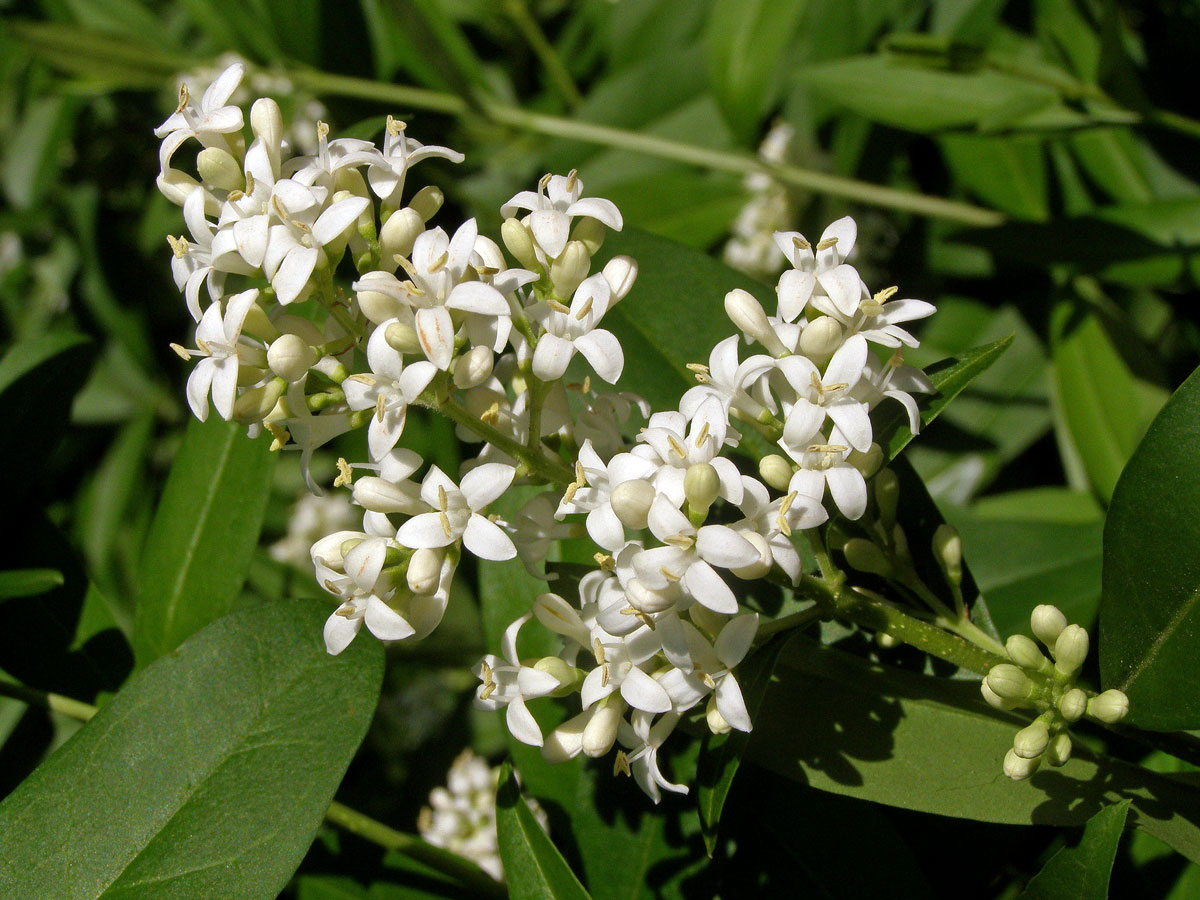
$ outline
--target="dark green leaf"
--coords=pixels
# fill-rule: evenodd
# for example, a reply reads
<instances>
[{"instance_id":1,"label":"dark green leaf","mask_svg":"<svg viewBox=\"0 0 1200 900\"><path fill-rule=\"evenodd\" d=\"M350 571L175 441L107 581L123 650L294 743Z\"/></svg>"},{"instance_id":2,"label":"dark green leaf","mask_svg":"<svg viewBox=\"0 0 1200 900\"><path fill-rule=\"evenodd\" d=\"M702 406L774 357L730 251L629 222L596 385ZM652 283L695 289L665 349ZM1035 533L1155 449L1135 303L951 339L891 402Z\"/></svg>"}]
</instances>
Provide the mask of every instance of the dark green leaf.
<instances>
[{"instance_id":1,"label":"dark green leaf","mask_svg":"<svg viewBox=\"0 0 1200 900\"><path fill-rule=\"evenodd\" d=\"M1200 567L1195 548L1200 545L1200 486L1192 475L1200 464L1200 369L1179 388L1155 420L1118 481L1104 531L1103 590L1100 619L1100 661L1103 686L1125 690L1131 701L1130 721L1144 728L1164 730L1200 728L1200 658L1195 651L1200 639Z\"/></svg>"},{"instance_id":2,"label":"dark green leaf","mask_svg":"<svg viewBox=\"0 0 1200 900\"><path fill-rule=\"evenodd\" d=\"M64 576L60 570L46 568L35 568L31 569L17 569L0 572L0 600L15 598L38 596L64 584Z\"/></svg>"},{"instance_id":3,"label":"dark green leaf","mask_svg":"<svg viewBox=\"0 0 1200 900\"><path fill-rule=\"evenodd\" d=\"M698 764L696 794L705 844L710 858L716 847L718 828L722 810L750 739L750 735L744 732L732 731L723 735L706 735ZM757 650L737 667L738 681L752 721L756 718L780 652L789 635L781 635Z\"/></svg>"},{"instance_id":4,"label":"dark green leaf","mask_svg":"<svg viewBox=\"0 0 1200 900\"><path fill-rule=\"evenodd\" d=\"M303 857L342 776L371 719L381 681L383 653L379 643L362 639L339 657L327 656L320 631L327 607L308 601L289 601L248 609L214 622L171 654L144 670L0 806L0 834L5 835L5 851L0 856L0 897L221 898L225 900L272 900Z\"/></svg>"},{"instance_id":5,"label":"dark green leaf","mask_svg":"<svg viewBox=\"0 0 1200 900\"><path fill-rule=\"evenodd\" d=\"M947 162L958 180L987 204L1022 219L1043 221L1049 218L1047 164L1041 138L1032 136L1001 137L965 134L950 134L942 137L939 142Z\"/></svg>"},{"instance_id":6,"label":"dark green leaf","mask_svg":"<svg viewBox=\"0 0 1200 900\"><path fill-rule=\"evenodd\" d=\"M252 442L242 432L242 427L213 417L204 423L192 420L174 462L141 560L133 646L141 666L170 651L193 632L230 611L250 564L265 510L274 461L265 437Z\"/></svg>"},{"instance_id":7,"label":"dark green leaf","mask_svg":"<svg viewBox=\"0 0 1200 900\"><path fill-rule=\"evenodd\" d=\"M1109 895L1109 880L1118 845L1123 833L1131 802L1127 799L1102 808L1087 822L1082 837L1077 845L1059 850L1030 882L1019 900L1105 900Z\"/></svg>"},{"instance_id":8,"label":"dark green leaf","mask_svg":"<svg viewBox=\"0 0 1200 900\"><path fill-rule=\"evenodd\" d=\"M501 855L511 897L515 900L588 900L589 896L538 822L522 797L510 762L502 766L497 797L497 828Z\"/></svg>"}]
</instances>

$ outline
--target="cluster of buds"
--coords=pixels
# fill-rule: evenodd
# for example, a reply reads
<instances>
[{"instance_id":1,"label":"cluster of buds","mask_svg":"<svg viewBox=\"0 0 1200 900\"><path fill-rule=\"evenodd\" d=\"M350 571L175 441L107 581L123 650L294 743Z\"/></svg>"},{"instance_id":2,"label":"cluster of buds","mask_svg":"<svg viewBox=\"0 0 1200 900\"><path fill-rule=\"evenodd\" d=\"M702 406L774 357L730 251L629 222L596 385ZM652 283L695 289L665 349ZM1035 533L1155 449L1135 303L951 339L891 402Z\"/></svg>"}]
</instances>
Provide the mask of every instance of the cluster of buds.
<instances>
[{"instance_id":1,"label":"cluster of buds","mask_svg":"<svg viewBox=\"0 0 1200 900\"><path fill-rule=\"evenodd\" d=\"M1048 659L1035 641L1023 635L1012 635L1004 645L1012 662L995 665L981 683L983 698L997 709L1031 708L1040 711L1033 723L1018 732L1004 760L1004 773L1015 781L1031 777L1044 759L1050 766L1061 766L1069 760L1073 748L1068 729L1071 724L1086 716L1106 724L1118 723L1129 711L1129 700L1122 691L1111 689L1097 695L1075 685L1089 649L1087 630L1076 624L1069 624L1061 610L1051 605L1040 605L1031 613L1032 632L1049 651Z\"/></svg>"}]
</instances>

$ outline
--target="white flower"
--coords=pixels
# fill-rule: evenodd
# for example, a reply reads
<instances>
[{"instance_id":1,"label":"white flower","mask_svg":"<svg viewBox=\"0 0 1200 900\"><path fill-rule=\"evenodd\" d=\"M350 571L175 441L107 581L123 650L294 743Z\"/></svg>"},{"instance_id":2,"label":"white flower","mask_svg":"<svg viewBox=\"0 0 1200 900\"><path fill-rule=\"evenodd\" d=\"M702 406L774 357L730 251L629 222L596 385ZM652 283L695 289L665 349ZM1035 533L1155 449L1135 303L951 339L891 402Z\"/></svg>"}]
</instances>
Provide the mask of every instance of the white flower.
<instances>
[{"instance_id":1,"label":"white flower","mask_svg":"<svg viewBox=\"0 0 1200 900\"><path fill-rule=\"evenodd\" d=\"M554 259L561 254L569 239L571 219L576 216L588 216L619 232L624 225L618 208L609 200L598 198L582 198L583 185L574 171L565 176L553 175L544 177L539 183L537 192L521 191L501 207L501 216L512 217L520 209L531 210L527 220L533 237L547 258Z\"/></svg>"},{"instance_id":2,"label":"white flower","mask_svg":"<svg viewBox=\"0 0 1200 900\"><path fill-rule=\"evenodd\" d=\"M778 367L797 396L786 413L783 441L797 452L802 452L824 427L827 416L833 422L854 448L864 452L869 449L872 439L872 428L866 404L852 395L862 376L867 363L868 347L863 336L855 335L848 339L834 354L822 376L810 360L802 356L790 356L777 362Z\"/></svg>"},{"instance_id":3,"label":"white flower","mask_svg":"<svg viewBox=\"0 0 1200 900\"><path fill-rule=\"evenodd\" d=\"M791 493L771 501L766 487L755 479L743 475L743 499L739 506L744 518L730 526L754 545L758 543L752 534L760 538L765 546L767 558L765 562L768 568L771 563L777 563L794 584L801 573L801 559L789 536L792 530L814 528L829 518L818 498Z\"/></svg>"},{"instance_id":4,"label":"white flower","mask_svg":"<svg viewBox=\"0 0 1200 900\"><path fill-rule=\"evenodd\" d=\"M378 164L380 154L373 142L347 138L328 141L328 124L317 123L316 130L318 142L316 155L291 159L283 171L296 182L310 186L318 185L332 191L338 172L343 169L350 169L373 163Z\"/></svg>"},{"instance_id":5,"label":"white flower","mask_svg":"<svg viewBox=\"0 0 1200 900\"><path fill-rule=\"evenodd\" d=\"M415 548L435 548L448 546L461 538L465 547L478 557L493 560L506 560L516 556L516 549L508 535L480 512L507 490L515 475L515 467L496 463L488 463L475 468L463 476L461 489L436 466L432 466L422 483L421 497L434 511L415 516L400 527L396 538L405 546Z\"/></svg>"},{"instance_id":6,"label":"white flower","mask_svg":"<svg viewBox=\"0 0 1200 900\"><path fill-rule=\"evenodd\" d=\"M624 637L605 636L593 638L593 648L597 665L586 677L582 685L581 702L585 709L618 689L623 699L633 708L652 713L663 713L672 710L671 700L666 690L639 666L655 657L661 649L661 644L654 631L647 626L643 625Z\"/></svg>"},{"instance_id":7,"label":"white flower","mask_svg":"<svg viewBox=\"0 0 1200 900\"><path fill-rule=\"evenodd\" d=\"M689 621L682 622L692 663L691 671L673 670L663 675L662 684L670 693L676 713L686 711L706 696L711 689L715 694L717 708L721 715L732 727L748 733L752 725L740 688L732 670L740 663L747 653L757 632L758 613L748 613L737 616L726 623L712 645Z\"/></svg>"},{"instance_id":8,"label":"white flower","mask_svg":"<svg viewBox=\"0 0 1200 900\"><path fill-rule=\"evenodd\" d=\"M834 309L848 316L853 315L865 290L856 269L843 263L853 249L857 235L857 224L848 216L828 225L814 249L800 232L778 232L774 235L777 246L794 267L780 277L778 288L780 317L786 322L794 322L810 302L824 313Z\"/></svg>"},{"instance_id":9,"label":"white flower","mask_svg":"<svg viewBox=\"0 0 1200 900\"><path fill-rule=\"evenodd\" d=\"M338 532L317 542L311 550L318 580L326 590L339 596L343 601L325 623L324 636L328 653L336 655L345 649L365 623L373 635L382 640L401 640L414 634L414 627L387 603L396 588L383 572L388 548L395 543L381 537L366 536L352 532ZM341 547L355 538L362 538L343 555Z\"/></svg>"},{"instance_id":10,"label":"white flower","mask_svg":"<svg viewBox=\"0 0 1200 900\"><path fill-rule=\"evenodd\" d=\"M369 205L368 198L351 196L325 206L326 192L324 188L310 188L289 179L283 179L276 183L269 207L280 223L269 227L266 250L262 265L265 275L270 279L279 303L286 305L297 299L303 292L318 262L323 246L337 239Z\"/></svg>"},{"instance_id":11,"label":"white flower","mask_svg":"<svg viewBox=\"0 0 1200 900\"><path fill-rule=\"evenodd\" d=\"M801 467L793 476L789 484L789 492L819 500L823 497L826 484L838 509L849 519L857 519L865 512L867 503L866 481L860 471L846 460L850 450L848 446L837 443L810 445L802 451L794 451L781 439L780 444ZM831 439L836 441L840 436L838 430L834 427Z\"/></svg>"},{"instance_id":12,"label":"white flower","mask_svg":"<svg viewBox=\"0 0 1200 900\"><path fill-rule=\"evenodd\" d=\"M348 377L342 384L347 403L353 410L376 409L368 427L368 448L372 461L382 460L395 446L404 429L408 405L414 402L429 384L438 371L432 363L421 360L404 367L401 354L387 344L385 334L388 322L376 327L368 342L367 359L372 374L357 373Z\"/></svg>"},{"instance_id":13,"label":"white flower","mask_svg":"<svg viewBox=\"0 0 1200 900\"><path fill-rule=\"evenodd\" d=\"M637 438L644 446L634 448L633 453L656 462L659 467L653 478L654 488L667 496L677 508L685 502L684 483L688 469L695 464L708 463L716 470L720 483L720 496L735 504L741 501L742 485L740 474L732 461L719 456L731 434L724 406L719 397L711 396L698 404L689 421L682 412L655 412Z\"/></svg>"},{"instance_id":14,"label":"white flower","mask_svg":"<svg viewBox=\"0 0 1200 900\"><path fill-rule=\"evenodd\" d=\"M198 104L194 102L185 84L180 86L179 107L154 132L156 137L164 138L160 153L160 165L164 176L168 172L172 155L187 139L195 137L206 146L229 146L222 135L240 132L243 126L243 113L237 106L227 105L227 101L236 89L245 73L244 65L236 63L230 66L207 87Z\"/></svg>"},{"instance_id":15,"label":"white flower","mask_svg":"<svg viewBox=\"0 0 1200 900\"><path fill-rule=\"evenodd\" d=\"M739 364L738 355L738 335L733 335L714 346L707 365L688 366L695 371L698 385L688 390L680 400L679 411L690 419L709 396L717 396L721 401L727 416L731 407L756 418L765 408L774 411L774 404L767 389L765 376L775 368L775 360L764 354L754 355Z\"/></svg>"},{"instance_id":16,"label":"white flower","mask_svg":"<svg viewBox=\"0 0 1200 900\"><path fill-rule=\"evenodd\" d=\"M503 659L489 653L472 670L482 682L476 693L476 705L481 708L494 710L506 705L506 723L511 734L523 743L540 747L544 743L540 727L526 706L526 700L547 696L560 686L557 677L521 663L517 655L516 641L520 629L531 617L533 613L528 613L509 625L503 634L502 643Z\"/></svg>"},{"instance_id":17,"label":"white flower","mask_svg":"<svg viewBox=\"0 0 1200 900\"><path fill-rule=\"evenodd\" d=\"M663 775L658 763L658 753L662 745L673 731L681 717L676 713L662 715L656 723L652 714L635 711L631 716L631 723L621 723L621 742L632 751L626 755L626 760L631 766L633 777L644 792L656 805L661 799L660 789L685 795L689 791L686 785L672 783Z\"/></svg>"},{"instance_id":18,"label":"white flower","mask_svg":"<svg viewBox=\"0 0 1200 900\"><path fill-rule=\"evenodd\" d=\"M197 327L196 340L199 350L180 350L184 356L201 356L188 380L186 391L190 407L200 421L206 420L209 409L209 393L211 388L213 405L224 419L230 420L237 395L239 360L239 349L244 353L256 350L265 358L262 348L241 343L241 332L246 316L258 297L259 289L252 289L229 297L223 316L220 302L215 302L206 310Z\"/></svg>"},{"instance_id":19,"label":"white flower","mask_svg":"<svg viewBox=\"0 0 1200 900\"><path fill-rule=\"evenodd\" d=\"M177 287L184 292L188 309L194 321L199 322L202 316L199 297L200 285L206 282L210 300L217 301L223 294L225 274L214 267L212 250L213 230L204 214L205 196L203 191L193 191L184 202L183 209L184 218L192 237L191 241L169 238L173 250L172 271Z\"/></svg>"},{"instance_id":20,"label":"white flower","mask_svg":"<svg viewBox=\"0 0 1200 900\"><path fill-rule=\"evenodd\" d=\"M595 542L606 550L617 551L625 542L624 526L612 506L612 493L618 486L630 481L652 478L655 471L654 463L631 453L616 454L607 464L596 454L589 440L585 441L578 452L577 476L582 475L564 495L555 516L560 519L569 514L587 512L586 526L589 534Z\"/></svg>"},{"instance_id":21,"label":"white flower","mask_svg":"<svg viewBox=\"0 0 1200 900\"><path fill-rule=\"evenodd\" d=\"M887 364L881 367L875 359L869 358L866 374L854 391L871 409L885 398L895 399L905 407L911 432L916 435L921 429L920 409L912 393L935 394L936 389L924 372L912 366L897 364L895 355Z\"/></svg>"},{"instance_id":22,"label":"white flower","mask_svg":"<svg viewBox=\"0 0 1200 900\"><path fill-rule=\"evenodd\" d=\"M529 309L529 316L541 324L545 331L538 339L533 358L533 373L544 382L561 378L576 351L582 354L599 376L609 383L615 383L623 370L624 358L620 343L611 332L596 327L608 309L612 291L602 272L584 279L575 291L570 307L553 300L540 301Z\"/></svg>"},{"instance_id":23,"label":"white flower","mask_svg":"<svg viewBox=\"0 0 1200 900\"><path fill-rule=\"evenodd\" d=\"M443 146L426 146L406 136L404 123L388 115L382 152L368 168L368 179L372 190L385 204L395 207L399 205L407 171L413 165L427 158L442 158L455 163L463 162L463 154Z\"/></svg>"}]
</instances>

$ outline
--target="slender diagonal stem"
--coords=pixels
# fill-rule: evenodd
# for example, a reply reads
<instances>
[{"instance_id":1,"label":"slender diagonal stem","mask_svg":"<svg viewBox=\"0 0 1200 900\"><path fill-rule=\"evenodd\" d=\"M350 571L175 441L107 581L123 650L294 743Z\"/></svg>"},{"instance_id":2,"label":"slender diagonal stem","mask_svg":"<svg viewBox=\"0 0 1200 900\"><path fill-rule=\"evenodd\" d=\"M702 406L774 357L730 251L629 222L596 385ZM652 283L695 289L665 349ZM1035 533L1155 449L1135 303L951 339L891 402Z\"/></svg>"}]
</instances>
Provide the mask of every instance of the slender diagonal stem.
<instances>
[{"instance_id":1,"label":"slender diagonal stem","mask_svg":"<svg viewBox=\"0 0 1200 900\"><path fill-rule=\"evenodd\" d=\"M538 448L530 448L508 436L471 413L453 399L448 398L439 404L430 404L432 408L441 412L456 423L472 431L526 466L530 472L548 480L566 486L574 480L574 472L564 463L550 458Z\"/></svg>"},{"instance_id":2,"label":"slender diagonal stem","mask_svg":"<svg viewBox=\"0 0 1200 900\"><path fill-rule=\"evenodd\" d=\"M573 108L579 105L584 99L563 61L561 57L547 37L525 0L505 0L504 7L508 16L538 58L547 75L568 106Z\"/></svg>"}]
</instances>

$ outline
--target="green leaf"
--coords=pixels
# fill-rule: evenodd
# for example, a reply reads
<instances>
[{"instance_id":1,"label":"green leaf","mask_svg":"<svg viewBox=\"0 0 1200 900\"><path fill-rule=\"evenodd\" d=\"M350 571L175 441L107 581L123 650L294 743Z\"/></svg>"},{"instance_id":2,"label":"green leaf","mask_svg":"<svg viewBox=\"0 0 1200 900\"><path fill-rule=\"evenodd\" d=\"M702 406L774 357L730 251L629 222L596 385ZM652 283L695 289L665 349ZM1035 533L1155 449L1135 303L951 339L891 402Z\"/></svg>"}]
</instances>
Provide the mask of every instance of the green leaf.
<instances>
[{"instance_id":1,"label":"green leaf","mask_svg":"<svg viewBox=\"0 0 1200 900\"><path fill-rule=\"evenodd\" d=\"M497 799L497 828L500 852L511 897L515 900L589 900L589 895L541 827L521 795L510 763L506 761L501 770Z\"/></svg>"},{"instance_id":2,"label":"green leaf","mask_svg":"<svg viewBox=\"0 0 1200 900\"><path fill-rule=\"evenodd\" d=\"M1194 859L1200 854L1200 831L1194 823L1200 810L1200 792L1182 782L1111 759L1098 760L1077 742L1073 758L1060 769L1043 767L1030 779L1016 783L1002 776L1002 762L1017 730L1027 724L1027 718L992 711L980 698L978 682L936 678L873 664L798 636L781 655L773 684L758 717L747 757L777 773L827 791L914 810L981 821L1012 824L1083 825L1097 806L1132 798L1137 825Z\"/></svg>"},{"instance_id":3,"label":"green leaf","mask_svg":"<svg viewBox=\"0 0 1200 900\"><path fill-rule=\"evenodd\" d=\"M956 179L987 204L1022 219L1045 221L1050 217L1048 190L1047 163L1041 137L1022 135L1006 137L989 135L949 134L941 137L939 141L944 156Z\"/></svg>"},{"instance_id":4,"label":"green leaf","mask_svg":"<svg viewBox=\"0 0 1200 900\"><path fill-rule=\"evenodd\" d=\"M32 568L30 569L17 569L0 572L0 600L7 600L11 598L38 596L64 584L65 580L62 571L46 568Z\"/></svg>"},{"instance_id":5,"label":"green leaf","mask_svg":"<svg viewBox=\"0 0 1200 900\"><path fill-rule=\"evenodd\" d=\"M1068 442L1070 449L1079 458L1089 483L1105 503L1109 500L1122 470L1145 430L1149 417L1145 414L1147 395L1125 362L1099 315L1087 308L1064 302L1055 309L1052 318L1053 381L1060 438Z\"/></svg>"},{"instance_id":6,"label":"green leaf","mask_svg":"<svg viewBox=\"0 0 1200 900\"><path fill-rule=\"evenodd\" d=\"M1126 799L1103 808L1089 820L1077 845L1059 850L1034 877L1021 895L1019 900L1106 900L1109 894L1109 879L1119 842L1123 833L1131 801Z\"/></svg>"},{"instance_id":7,"label":"green leaf","mask_svg":"<svg viewBox=\"0 0 1200 900\"><path fill-rule=\"evenodd\" d=\"M265 437L251 442L239 426L214 417L203 423L191 421L174 463L151 528L139 570L139 583L133 644L140 666L172 650L193 632L230 611L251 561L266 507L274 460Z\"/></svg>"},{"instance_id":8,"label":"green leaf","mask_svg":"<svg viewBox=\"0 0 1200 900\"><path fill-rule=\"evenodd\" d=\"M954 73L895 63L884 56L874 55L847 58L807 67L798 78L819 95L851 111L874 121L911 131L932 132L965 127L997 127L1056 103L1058 93L1045 85L989 69L965 73Z\"/></svg>"},{"instance_id":9,"label":"green leaf","mask_svg":"<svg viewBox=\"0 0 1200 900\"><path fill-rule=\"evenodd\" d=\"M319 603L290 601L264 605L224 617L134 677L96 716L0 805L0 834L5 835L5 851L0 857L0 896L98 898L220 897L224 900L271 900L282 889L307 850L335 790L370 721L380 689L383 653L377 641L361 640L337 658L325 653L320 626L328 609Z\"/></svg>"},{"instance_id":10,"label":"green leaf","mask_svg":"<svg viewBox=\"0 0 1200 900\"><path fill-rule=\"evenodd\" d=\"M705 845L710 858L715 850L721 813L750 740L749 734L736 730L723 735L706 735L698 763L696 795ZM758 649L737 667L738 682L753 722L756 718L781 649L787 641L788 635L781 635Z\"/></svg>"},{"instance_id":11,"label":"green leaf","mask_svg":"<svg viewBox=\"0 0 1200 900\"><path fill-rule=\"evenodd\" d=\"M945 360L928 367L926 371L938 393L922 397L920 415L923 426L927 426L965 389L997 360L1012 343L1014 336L1010 334L991 343L966 352L956 359ZM893 403L881 408L874 418L875 439L884 449L888 459L894 459L914 437L908 425L907 413L902 408Z\"/></svg>"},{"instance_id":12,"label":"green leaf","mask_svg":"<svg viewBox=\"0 0 1200 900\"><path fill-rule=\"evenodd\" d=\"M1103 686L1125 691L1131 699L1129 721L1143 728L1161 730L1200 728L1200 659L1195 651L1200 637L1200 569L1195 548L1200 545L1200 487L1193 476L1200 462L1200 373L1198 369L1183 383L1156 418L1117 483L1104 532L1103 590L1100 611L1100 662Z\"/></svg>"},{"instance_id":13,"label":"green leaf","mask_svg":"<svg viewBox=\"0 0 1200 900\"><path fill-rule=\"evenodd\" d=\"M0 165L0 180L9 203L17 209L26 209L43 200L46 193L55 183L65 160L63 147L70 137L80 106L78 99L59 95L42 97L31 102L9 140Z\"/></svg>"},{"instance_id":14,"label":"green leaf","mask_svg":"<svg viewBox=\"0 0 1200 900\"><path fill-rule=\"evenodd\" d=\"M711 5L707 29L709 73L714 96L732 130L745 145L751 143L755 137L763 114L775 104L783 68L779 64L807 4L795 0L717 0Z\"/></svg>"}]
</instances>

